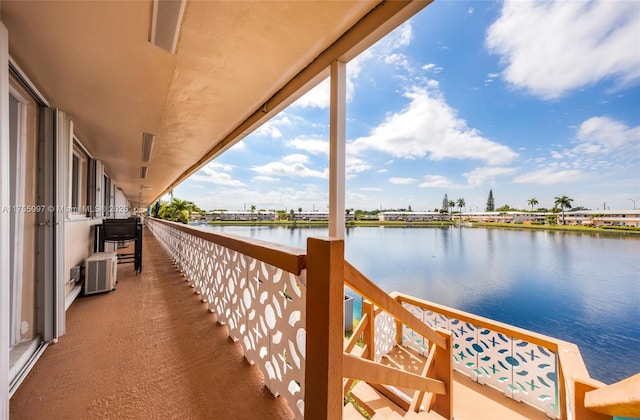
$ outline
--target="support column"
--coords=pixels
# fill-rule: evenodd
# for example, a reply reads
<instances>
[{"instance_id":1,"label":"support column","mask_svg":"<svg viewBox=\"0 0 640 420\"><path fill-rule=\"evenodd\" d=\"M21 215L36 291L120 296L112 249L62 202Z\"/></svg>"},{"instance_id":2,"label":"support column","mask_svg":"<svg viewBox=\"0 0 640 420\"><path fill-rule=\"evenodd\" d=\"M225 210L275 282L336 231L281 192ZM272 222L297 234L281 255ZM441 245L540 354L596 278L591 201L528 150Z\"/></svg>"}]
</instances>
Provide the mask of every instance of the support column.
<instances>
[{"instance_id":1,"label":"support column","mask_svg":"<svg viewBox=\"0 0 640 420\"><path fill-rule=\"evenodd\" d=\"M307 243L306 342L305 397L305 406L304 411L306 419L342 419L343 401L343 386L342 368L343 346L343 330L344 240L330 238L308 238Z\"/></svg>"},{"instance_id":2,"label":"support column","mask_svg":"<svg viewBox=\"0 0 640 420\"><path fill-rule=\"evenodd\" d=\"M331 73L330 80L331 84L330 109L330 146L329 163L330 167L329 184L329 236L344 239L345 235L345 189L346 133L346 64L339 61L332 61L330 69Z\"/></svg>"}]
</instances>

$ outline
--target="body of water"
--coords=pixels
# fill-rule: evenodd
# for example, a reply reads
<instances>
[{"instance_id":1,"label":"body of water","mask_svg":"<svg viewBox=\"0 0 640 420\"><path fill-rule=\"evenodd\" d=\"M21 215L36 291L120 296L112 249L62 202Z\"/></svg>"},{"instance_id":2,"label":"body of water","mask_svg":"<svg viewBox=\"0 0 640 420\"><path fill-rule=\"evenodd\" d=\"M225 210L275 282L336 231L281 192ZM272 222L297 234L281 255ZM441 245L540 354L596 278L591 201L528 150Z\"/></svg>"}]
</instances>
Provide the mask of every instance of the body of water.
<instances>
[{"instance_id":1,"label":"body of water","mask_svg":"<svg viewBox=\"0 0 640 420\"><path fill-rule=\"evenodd\" d=\"M446 227L434 228L357 227L346 230L345 258L387 292L397 291L578 344L591 376L606 383L611 383L640 372L640 239L620 236L600 236L566 232ZM307 236L327 236L327 229L314 227L211 226L207 229L305 248Z\"/></svg>"}]
</instances>

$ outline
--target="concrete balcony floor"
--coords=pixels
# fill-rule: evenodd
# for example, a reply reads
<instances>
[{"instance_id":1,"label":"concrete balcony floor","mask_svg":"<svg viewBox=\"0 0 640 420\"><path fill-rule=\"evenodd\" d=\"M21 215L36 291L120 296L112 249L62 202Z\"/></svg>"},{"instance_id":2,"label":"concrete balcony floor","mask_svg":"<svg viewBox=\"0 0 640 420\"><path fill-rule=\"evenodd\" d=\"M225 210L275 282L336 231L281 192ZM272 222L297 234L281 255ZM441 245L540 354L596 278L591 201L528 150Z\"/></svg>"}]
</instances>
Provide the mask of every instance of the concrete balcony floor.
<instances>
[{"instance_id":1,"label":"concrete balcony floor","mask_svg":"<svg viewBox=\"0 0 640 420\"><path fill-rule=\"evenodd\" d=\"M57 343L49 346L9 402L11 419L251 419L292 419L294 415L283 398L275 398L265 386L262 374L256 366L251 366L244 358L241 346L228 338L226 327L217 324L216 317L188 284L151 233L145 229L143 243L143 273L136 275L132 264L118 265L118 281L115 291L78 298L68 310L66 332ZM547 418L543 413L509 399L490 388L475 383L456 373L454 388L454 414L456 419L504 418L541 419ZM404 350L401 357L384 358L383 362L414 372L421 372L422 366ZM350 404L345 407L345 418L364 418L354 413ZM406 417L429 418L436 413L410 414ZM385 399L393 411L399 409Z\"/></svg>"},{"instance_id":2,"label":"concrete balcony floor","mask_svg":"<svg viewBox=\"0 0 640 420\"><path fill-rule=\"evenodd\" d=\"M216 324L216 315L208 312L207 307L189 286L150 232L145 231L143 242L143 272L136 276L132 263L118 265L118 281L115 291L78 298L68 309L66 331L57 344L50 345L9 402L11 419L250 419L286 419L294 417L283 398L274 398L264 384L262 375L256 366L252 366L244 359L241 347L227 337L226 327Z\"/></svg>"}]
</instances>

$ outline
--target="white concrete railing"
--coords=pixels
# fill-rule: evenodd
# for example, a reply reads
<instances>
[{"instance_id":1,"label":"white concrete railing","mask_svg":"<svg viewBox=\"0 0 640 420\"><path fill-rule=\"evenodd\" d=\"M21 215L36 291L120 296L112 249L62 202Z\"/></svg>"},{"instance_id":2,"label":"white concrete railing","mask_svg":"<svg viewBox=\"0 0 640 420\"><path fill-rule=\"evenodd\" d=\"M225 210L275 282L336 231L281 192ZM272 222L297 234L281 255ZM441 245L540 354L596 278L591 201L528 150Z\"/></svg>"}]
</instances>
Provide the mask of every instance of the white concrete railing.
<instances>
[{"instance_id":1,"label":"white concrete railing","mask_svg":"<svg viewBox=\"0 0 640 420\"><path fill-rule=\"evenodd\" d=\"M453 365L455 370L480 383L491 386L514 400L524 402L544 412L548 417L556 418L560 417L559 397L560 389L558 378L559 365L557 351L557 345L552 338L449 308L443 307L399 293L391 293L395 298L416 317L434 329L441 328L452 332L453 345ZM376 337L376 357L389 349L389 337L395 337L397 327L393 320L386 319L383 312L379 328L378 323L379 314L376 318L376 336L380 330L380 337ZM425 356L428 354L429 342L423 337L404 325L402 331L402 344L415 350Z\"/></svg>"},{"instance_id":2,"label":"white concrete railing","mask_svg":"<svg viewBox=\"0 0 640 420\"><path fill-rule=\"evenodd\" d=\"M304 417L305 379L305 347L306 333L304 312L306 304L306 270L291 269L297 274L271 264L281 264L282 255L290 260L299 260L304 251L278 246L272 248L258 241L250 241L229 235L222 235L191 228L178 224L147 218L145 222L159 242L195 289L209 305L209 310L217 314L218 322L227 325L230 337L242 345L246 360L257 365L264 375L266 386L274 395L284 397L298 419ZM258 259L260 255L275 262Z\"/></svg>"},{"instance_id":3,"label":"white concrete railing","mask_svg":"<svg viewBox=\"0 0 640 420\"><path fill-rule=\"evenodd\" d=\"M382 310L376 310L374 318L374 361L379 362L381 358L388 354L391 349L396 345L396 322L393 316Z\"/></svg>"}]
</instances>

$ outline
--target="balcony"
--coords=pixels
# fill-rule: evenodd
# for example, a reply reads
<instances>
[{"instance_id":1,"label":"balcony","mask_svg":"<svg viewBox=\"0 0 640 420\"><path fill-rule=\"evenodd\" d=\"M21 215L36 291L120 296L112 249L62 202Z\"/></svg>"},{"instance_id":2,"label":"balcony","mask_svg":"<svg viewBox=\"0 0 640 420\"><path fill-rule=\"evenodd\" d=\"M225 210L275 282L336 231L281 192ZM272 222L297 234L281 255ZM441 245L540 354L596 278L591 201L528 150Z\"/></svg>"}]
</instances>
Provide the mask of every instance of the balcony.
<instances>
[{"instance_id":1,"label":"balcony","mask_svg":"<svg viewBox=\"0 0 640 420\"><path fill-rule=\"evenodd\" d=\"M262 418L335 418L334 413L353 420L363 418L351 403L343 406L343 395L349 395L368 416L410 418L476 418L479 412L499 418L611 418L612 412L631 413L635 403L606 402L607 387L589 378L574 345L399 294L386 295L340 257L340 241L310 239L308 251L202 231L169 222L148 220L144 235L143 273L138 275L128 264L119 266L117 291L81 298L68 309L67 334L48 349L10 401L10 413L13 418L249 418L260 412ZM318 311L317 307L341 305L344 283L368 297L362 319L349 342L342 338L341 317L331 310ZM506 374L492 375L480 348L487 340L508 342L508 347L524 349L505 359L511 361ZM335 271L345 280L332 285L338 299L326 301L322 291L335 280ZM323 271L330 278L319 291L315 283ZM547 358L528 365L520 354L528 354L533 359ZM493 350L492 356L505 353L501 347ZM609 415L597 414L594 410L605 410Z\"/></svg>"},{"instance_id":2,"label":"balcony","mask_svg":"<svg viewBox=\"0 0 640 420\"><path fill-rule=\"evenodd\" d=\"M218 324L216 315L210 312L151 234L144 231L144 271L137 276L131 264L118 265L118 282L114 292L78 298L67 311L67 334L56 344L49 347L10 401L10 416L15 419L60 418L76 419L85 418L251 418L257 413L264 413L264 418L293 418L284 399L274 398L264 385L264 379L256 365L252 366L244 359L241 346L228 339L227 328Z\"/></svg>"}]
</instances>

